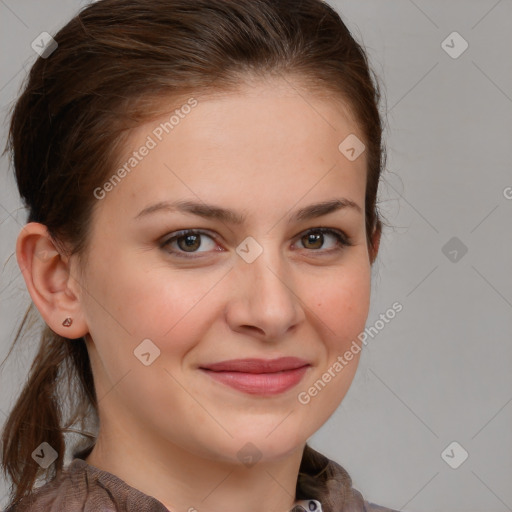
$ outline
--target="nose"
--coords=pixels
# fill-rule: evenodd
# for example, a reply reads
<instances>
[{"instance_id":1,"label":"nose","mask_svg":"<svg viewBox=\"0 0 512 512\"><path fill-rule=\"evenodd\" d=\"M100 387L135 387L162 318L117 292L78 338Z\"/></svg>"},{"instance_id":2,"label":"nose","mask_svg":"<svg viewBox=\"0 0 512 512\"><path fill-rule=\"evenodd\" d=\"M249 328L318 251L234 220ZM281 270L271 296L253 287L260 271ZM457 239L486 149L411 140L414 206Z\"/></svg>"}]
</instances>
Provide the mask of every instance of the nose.
<instances>
[{"instance_id":1,"label":"nose","mask_svg":"<svg viewBox=\"0 0 512 512\"><path fill-rule=\"evenodd\" d=\"M226 313L227 321L232 330L260 337L263 340L273 342L281 339L296 326L301 323L305 316L302 301L296 289L296 284L293 279L291 270L282 259L282 256L265 248L260 256L250 264L241 259L236 263L232 278L234 283L232 295L227 307Z\"/></svg>"}]
</instances>

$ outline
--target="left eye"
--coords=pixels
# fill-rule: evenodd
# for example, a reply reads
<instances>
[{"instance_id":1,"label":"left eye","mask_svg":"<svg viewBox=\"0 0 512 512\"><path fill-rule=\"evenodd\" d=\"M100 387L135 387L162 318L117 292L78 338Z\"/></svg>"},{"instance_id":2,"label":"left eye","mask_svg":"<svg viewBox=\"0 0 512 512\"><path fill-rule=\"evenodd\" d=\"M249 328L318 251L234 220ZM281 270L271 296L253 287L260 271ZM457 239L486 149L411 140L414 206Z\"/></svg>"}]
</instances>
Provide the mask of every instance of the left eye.
<instances>
[{"instance_id":1,"label":"left eye","mask_svg":"<svg viewBox=\"0 0 512 512\"><path fill-rule=\"evenodd\" d=\"M309 230L301 236L300 241L306 246L311 243L314 247L305 247L309 249L316 249L325 248L323 247L326 235L334 239L333 247L326 249L327 253L333 250L341 249L345 246L350 246L352 244L349 238L341 232L330 228L314 228Z\"/></svg>"}]
</instances>

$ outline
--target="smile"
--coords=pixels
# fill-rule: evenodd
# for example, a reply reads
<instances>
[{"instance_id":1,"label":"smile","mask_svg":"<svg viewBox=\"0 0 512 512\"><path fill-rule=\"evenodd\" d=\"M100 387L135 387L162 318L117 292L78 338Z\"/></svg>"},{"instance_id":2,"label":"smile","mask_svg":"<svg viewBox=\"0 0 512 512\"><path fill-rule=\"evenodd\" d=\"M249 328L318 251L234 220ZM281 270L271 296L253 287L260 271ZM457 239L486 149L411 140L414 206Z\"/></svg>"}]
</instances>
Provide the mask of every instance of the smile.
<instances>
[{"instance_id":1,"label":"smile","mask_svg":"<svg viewBox=\"0 0 512 512\"><path fill-rule=\"evenodd\" d=\"M285 392L298 384L302 379L309 366L305 366L297 369L271 373L253 373L231 372L224 371L218 372L203 369L201 370L217 381L249 394L268 395L273 395Z\"/></svg>"}]
</instances>

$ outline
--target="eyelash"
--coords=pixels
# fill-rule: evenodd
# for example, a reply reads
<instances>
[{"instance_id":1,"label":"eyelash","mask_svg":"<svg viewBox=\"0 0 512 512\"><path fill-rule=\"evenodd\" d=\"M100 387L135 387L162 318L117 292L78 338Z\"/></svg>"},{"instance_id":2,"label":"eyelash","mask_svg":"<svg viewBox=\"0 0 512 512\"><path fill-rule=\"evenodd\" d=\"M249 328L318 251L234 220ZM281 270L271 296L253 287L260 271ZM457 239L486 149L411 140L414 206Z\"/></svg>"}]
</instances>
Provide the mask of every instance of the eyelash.
<instances>
[{"instance_id":1,"label":"eyelash","mask_svg":"<svg viewBox=\"0 0 512 512\"><path fill-rule=\"evenodd\" d=\"M322 251L321 249L312 249L310 251L330 254L342 250L346 247L353 246L351 238L341 231L330 228L318 227L320 228L312 228L303 232L298 236L299 240L311 233L331 234L336 240L338 245L336 248ZM160 245L161 248L166 250L169 253L178 257L190 259L198 258L203 256L195 256L192 254L202 254L198 253L172 250L172 251L167 250L167 248L172 242L190 235L205 235L215 241L215 237L214 237L206 231L194 229L186 229L174 233L172 237L165 239Z\"/></svg>"}]
</instances>

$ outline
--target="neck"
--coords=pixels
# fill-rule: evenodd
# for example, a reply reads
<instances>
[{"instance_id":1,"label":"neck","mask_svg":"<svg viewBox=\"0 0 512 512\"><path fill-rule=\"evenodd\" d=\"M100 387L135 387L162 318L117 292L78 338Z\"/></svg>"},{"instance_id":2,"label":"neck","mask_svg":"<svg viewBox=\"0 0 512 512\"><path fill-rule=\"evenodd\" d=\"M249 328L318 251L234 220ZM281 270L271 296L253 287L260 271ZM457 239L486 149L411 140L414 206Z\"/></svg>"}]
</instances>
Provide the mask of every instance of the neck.
<instances>
[{"instance_id":1,"label":"neck","mask_svg":"<svg viewBox=\"0 0 512 512\"><path fill-rule=\"evenodd\" d=\"M108 433L102 428L95 446L86 459L87 463L100 469L111 473L122 479L129 485L157 499L172 512L184 511L219 512L259 512L263 510L271 512L287 512L293 507L297 480L304 444L292 452L278 459L261 460L251 467L238 463L216 460L202 456L169 443L164 446L148 443L149 435L126 436L127 432Z\"/></svg>"}]
</instances>

